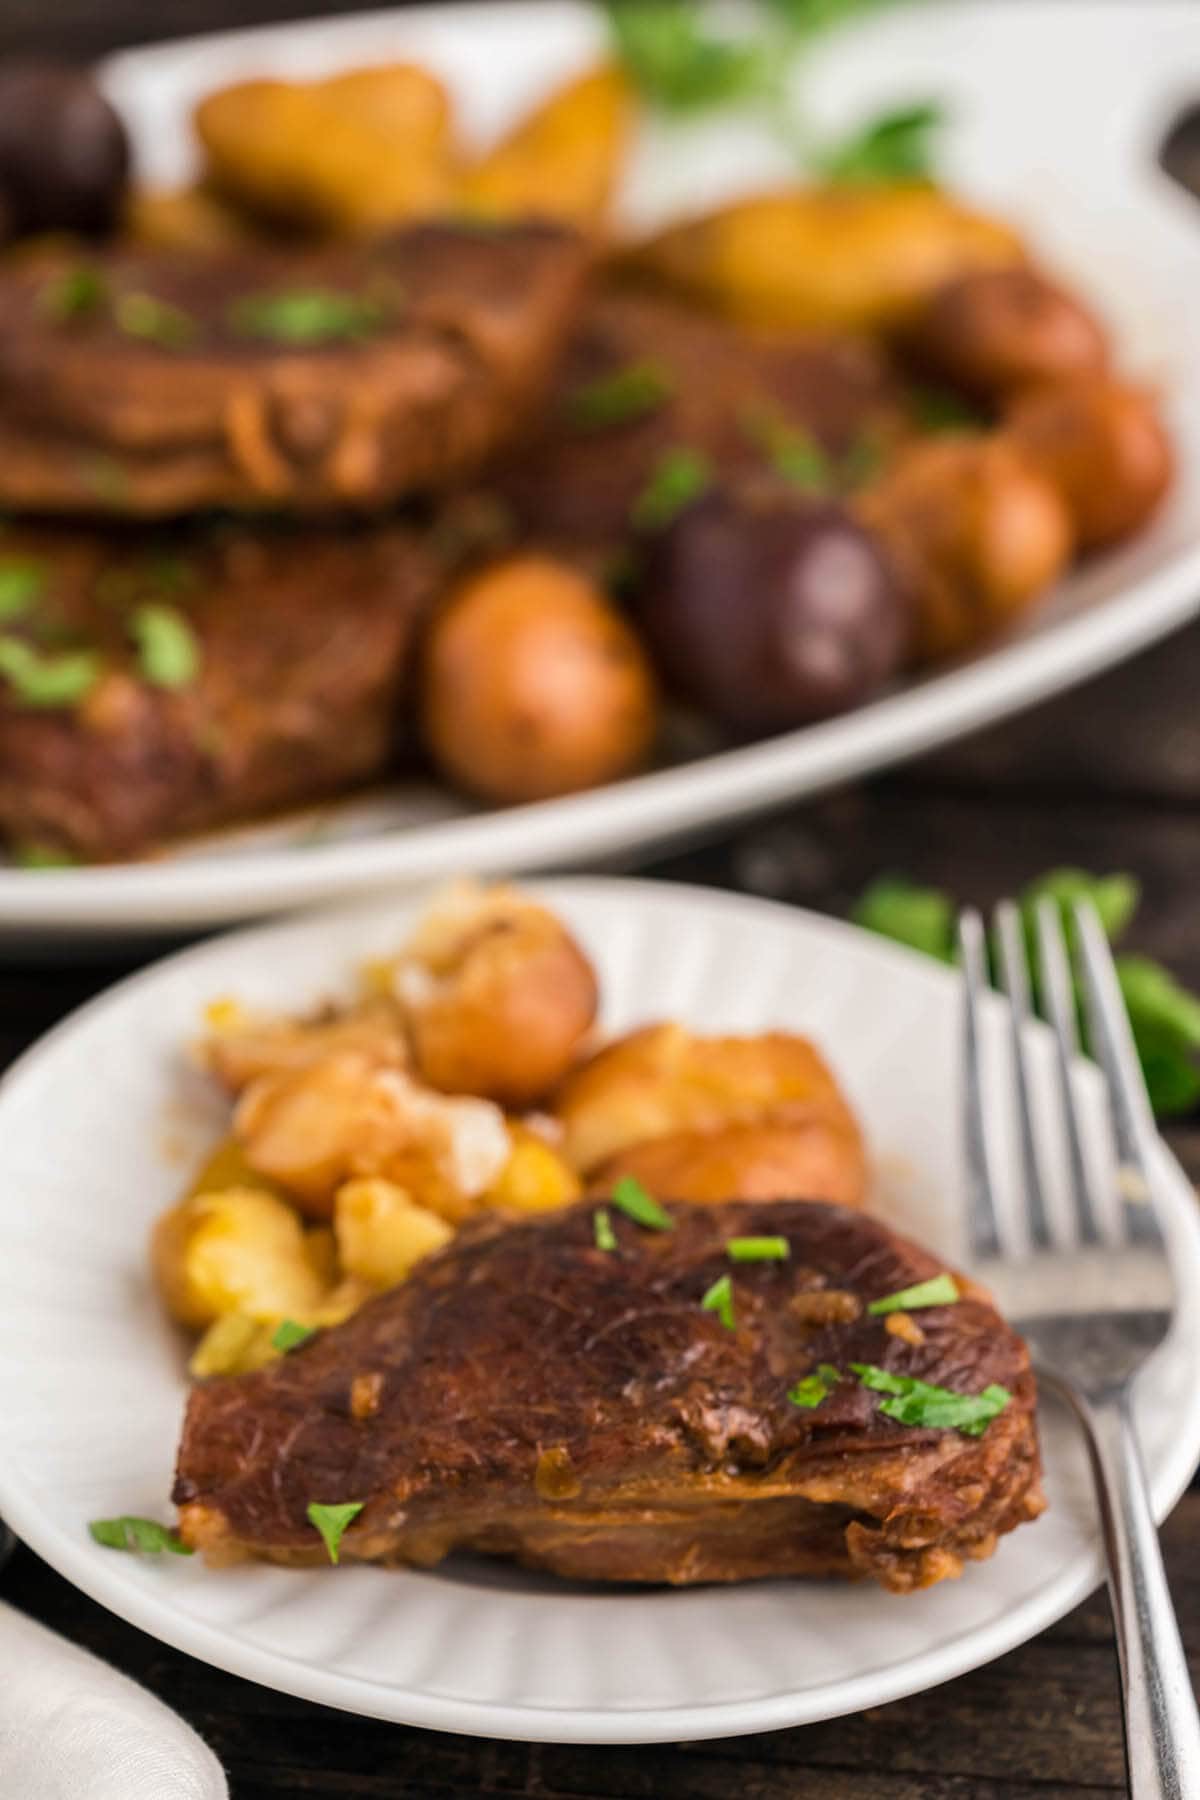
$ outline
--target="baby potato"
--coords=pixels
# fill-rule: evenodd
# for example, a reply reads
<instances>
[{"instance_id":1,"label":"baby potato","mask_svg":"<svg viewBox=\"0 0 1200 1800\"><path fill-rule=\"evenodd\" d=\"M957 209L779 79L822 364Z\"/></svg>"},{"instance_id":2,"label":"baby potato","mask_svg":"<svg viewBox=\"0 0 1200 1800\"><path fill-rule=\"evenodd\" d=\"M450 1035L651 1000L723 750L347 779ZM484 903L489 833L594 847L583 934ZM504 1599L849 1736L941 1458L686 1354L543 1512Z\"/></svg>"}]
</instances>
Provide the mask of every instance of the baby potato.
<instances>
[{"instance_id":1,"label":"baby potato","mask_svg":"<svg viewBox=\"0 0 1200 1800\"><path fill-rule=\"evenodd\" d=\"M441 771L465 788L497 803L531 801L584 789L618 778L640 764L649 751L657 724L656 692L648 661L637 638L598 588L566 564L535 554L522 554L492 565L462 582L434 617L425 644L421 687L424 737Z\"/></svg>"},{"instance_id":2,"label":"baby potato","mask_svg":"<svg viewBox=\"0 0 1200 1800\"><path fill-rule=\"evenodd\" d=\"M199 183L171 189L135 189L126 200L122 222L123 234L138 245L187 253L211 255L240 250L263 242L263 232L236 208Z\"/></svg>"},{"instance_id":3,"label":"baby potato","mask_svg":"<svg viewBox=\"0 0 1200 1800\"><path fill-rule=\"evenodd\" d=\"M447 1244L454 1235L452 1227L436 1214L414 1203L403 1189L381 1178L362 1178L345 1183L337 1192L334 1208L334 1226L340 1263L347 1275L381 1290L402 1283L418 1260Z\"/></svg>"},{"instance_id":4,"label":"baby potato","mask_svg":"<svg viewBox=\"0 0 1200 1800\"><path fill-rule=\"evenodd\" d=\"M487 1100L446 1096L420 1087L397 1069L381 1068L359 1052L342 1051L299 1069L261 1077L246 1089L235 1112L235 1131L252 1168L281 1186L305 1214L320 1221L333 1217L336 1191L356 1176L382 1176L406 1188L415 1200L454 1220L470 1215L509 1158L510 1142L501 1111Z\"/></svg>"},{"instance_id":5,"label":"baby potato","mask_svg":"<svg viewBox=\"0 0 1200 1800\"><path fill-rule=\"evenodd\" d=\"M747 324L785 328L815 328L869 332L898 325L949 279L971 269L1013 266L1025 260L1022 244L1009 225L969 209L934 187L920 185L794 189L737 201L710 214L670 227L630 254L630 269Z\"/></svg>"},{"instance_id":6,"label":"baby potato","mask_svg":"<svg viewBox=\"0 0 1200 1800\"><path fill-rule=\"evenodd\" d=\"M577 943L555 915L511 889L464 888L453 891L434 907L393 967L393 986L410 1032L418 1071L429 1084L447 1092L481 1095L513 1109L531 1106L555 1086L570 1066L597 1013L598 991L594 970Z\"/></svg>"},{"instance_id":7,"label":"baby potato","mask_svg":"<svg viewBox=\"0 0 1200 1800\"><path fill-rule=\"evenodd\" d=\"M157 1221L151 1239L151 1265L156 1282L172 1316L191 1328L204 1328L222 1313L239 1312L256 1321L271 1321L302 1315L320 1300L322 1284L304 1253L304 1233L295 1210L268 1192L246 1186L190 1196L168 1210Z\"/></svg>"},{"instance_id":8,"label":"baby potato","mask_svg":"<svg viewBox=\"0 0 1200 1800\"><path fill-rule=\"evenodd\" d=\"M1072 522L1056 488L1016 445L1003 437L956 436L918 441L900 453L879 482L857 501L860 516L888 550L913 609L913 649L916 660L931 660L966 651L1012 621L1059 577L1069 561L1073 544Z\"/></svg>"},{"instance_id":9,"label":"baby potato","mask_svg":"<svg viewBox=\"0 0 1200 1800\"><path fill-rule=\"evenodd\" d=\"M676 1132L633 1145L601 1165L589 1179L588 1192L605 1197L622 1177L635 1177L650 1193L664 1198L701 1203L718 1203L733 1199L769 1201L802 1198L859 1208L865 1204L867 1171L860 1134L818 1105L811 1111L801 1106L768 1115L762 1122L728 1125L713 1130Z\"/></svg>"},{"instance_id":10,"label":"baby potato","mask_svg":"<svg viewBox=\"0 0 1200 1800\"><path fill-rule=\"evenodd\" d=\"M560 1087L553 1110L564 1128L564 1155L574 1168L588 1175L631 1147L679 1132L712 1131L731 1126L762 1123L784 1108L803 1107L805 1117L822 1117L857 1141L858 1126L829 1068L810 1041L784 1032L769 1032L753 1037L698 1037L674 1022L643 1027L603 1048L573 1071Z\"/></svg>"},{"instance_id":11,"label":"baby potato","mask_svg":"<svg viewBox=\"0 0 1200 1800\"><path fill-rule=\"evenodd\" d=\"M977 269L960 275L936 289L902 331L901 344L921 367L983 399L1000 399L1031 385L1102 370L1108 359L1107 337L1099 323L1079 300L1032 268L1019 267Z\"/></svg>"},{"instance_id":12,"label":"baby potato","mask_svg":"<svg viewBox=\"0 0 1200 1800\"><path fill-rule=\"evenodd\" d=\"M634 122L634 100L627 79L615 65L602 65L567 83L544 100L465 175L458 193L465 208L493 218L536 216L567 220L582 227L597 227L605 220L621 170Z\"/></svg>"},{"instance_id":13,"label":"baby potato","mask_svg":"<svg viewBox=\"0 0 1200 1800\"><path fill-rule=\"evenodd\" d=\"M317 84L253 79L209 94L196 109L195 126L207 156L208 177L213 186L254 215L287 226L340 235L372 234L406 219L437 212L450 198L454 178L449 99L443 87L430 72L407 63L359 70Z\"/></svg>"},{"instance_id":14,"label":"baby potato","mask_svg":"<svg viewBox=\"0 0 1200 1800\"><path fill-rule=\"evenodd\" d=\"M235 1096L260 1076L302 1068L343 1050L357 1052L381 1066L404 1067L409 1059L402 1021L395 1005L379 995L348 1009L331 1008L306 1019L251 1012L230 1000L215 1001L206 1011L209 1034L198 1048L199 1061Z\"/></svg>"},{"instance_id":15,"label":"baby potato","mask_svg":"<svg viewBox=\"0 0 1200 1800\"><path fill-rule=\"evenodd\" d=\"M248 1373L278 1359L281 1353L272 1343L275 1325L258 1321L241 1312L228 1312L220 1315L208 1326L189 1359L188 1372L197 1379Z\"/></svg>"},{"instance_id":16,"label":"baby potato","mask_svg":"<svg viewBox=\"0 0 1200 1800\"><path fill-rule=\"evenodd\" d=\"M510 1125L513 1149L496 1182L486 1196L486 1205L497 1210L527 1213L556 1209L574 1203L583 1191L577 1175L555 1148L535 1132L520 1124Z\"/></svg>"},{"instance_id":17,"label":"baby potato","mask_svg":"<svg viewBox=\"0 0 1200 1800\"><path fill-rule=\"evenodd\" d=\"M1017 447L1058 490L1070 513L1081 549L1096 549L1116 542L1138 531L1152 516L1169 490L1174 474L1174 453L1154 397L1147 390L1100 374L1046 385L1018 396L1007 416L1008 431Z\"/></svg>"}]
</instances>

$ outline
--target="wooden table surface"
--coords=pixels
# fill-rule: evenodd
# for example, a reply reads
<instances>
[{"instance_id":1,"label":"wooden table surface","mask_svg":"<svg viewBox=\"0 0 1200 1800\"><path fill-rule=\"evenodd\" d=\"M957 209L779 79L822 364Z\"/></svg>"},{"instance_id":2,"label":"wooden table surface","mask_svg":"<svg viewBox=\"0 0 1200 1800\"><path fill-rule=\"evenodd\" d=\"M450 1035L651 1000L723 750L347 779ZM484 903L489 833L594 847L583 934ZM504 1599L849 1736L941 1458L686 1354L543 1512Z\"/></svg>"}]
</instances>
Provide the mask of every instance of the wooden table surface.
<instances>
[{"instance_id":1,"label":"wooden table surface","mask_svg":"<svg viewBox=\"0 0 1200 1800\"><path fill-rule=\"evenodd\" d=\"M604 1749L507 1744L411 1731L347 1717L249 1685L165 1648L79 1595L22 1547L0 1577L0 1594L143 1681L205 1733L228 1769L234 1800L455 1800L468 1796L542 1800L793 1800L1094 1800L1125 1792L1113 1642L1105 1600L1098 1595L1039 1639L984 1669L922 1696L830 1724L698 1746ZM1055 863L1133 870L1145 886L1133 943L1200 988L1200 828L1200 624L1129 665L1043 708L897 773L742 829L720 843L647 867L655 875L739 888L838 913L880 871L900 870L986 904ZM145 38L351 7L282 0L105 0L4 0L0 51L47 51L80 58ZM129 955L118 962L0 968L0 1060L7 1060L72 1007L135 965ZM1163 1531L1167 1561L1193 1671L1200 1674L1200 1491L1192 1489ZM1193 1178L1200 1178L1199 1119L1170 1133Z\"/></svg>"}]
</instances>

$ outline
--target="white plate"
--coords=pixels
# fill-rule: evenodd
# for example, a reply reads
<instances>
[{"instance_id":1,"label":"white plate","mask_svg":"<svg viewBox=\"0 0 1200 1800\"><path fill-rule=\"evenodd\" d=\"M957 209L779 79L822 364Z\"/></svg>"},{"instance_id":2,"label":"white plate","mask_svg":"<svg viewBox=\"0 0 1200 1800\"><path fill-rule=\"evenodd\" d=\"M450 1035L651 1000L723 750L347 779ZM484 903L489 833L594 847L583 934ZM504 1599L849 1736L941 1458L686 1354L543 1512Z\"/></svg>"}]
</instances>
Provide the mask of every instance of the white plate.
<instances>
[{"instance_id":1,"label":"white plate","mask_svg":"<svg viewBox=\"0 0 1200 1800\"><path fill-rule=\"evenodd\" d=\"M954 1583L902 1599L862 1585L770 1583L686 1591L583 1590L478 1561L426 1572L347 1568L303 1573L256 1565L218 1573L185 1559L138 1560L93 1545L85 1521L125 1511L164 1517L184 1396L183 1344L164 1320L146 1275L146 1230L181 1184L180 1153L212 1140L222 1108L181 1104L180 1052L206 999L231 990L265 1005L298 1006L338 988L357 959L394 945L410 908L374 908L240 934L172 958L92 1003L28 1055L0 1086L0 1513L49 1562L95 1598L162 1640L246 1677L335 1706L424 1727L540 1740L614 1742L677 1740L772 1729L873 1706L947 1679L1021 1642L1070 1609L1100 1578L1089 1482L1072 1425L1051 1409L1042 1418L1051 1510ZM954 977L933 963L838 923L763 903L665 885L576 880L547 887L599 964L609 1028L672 1014L701 1029L801 1028L824 1042L870 1132L888 1213L953 1257L961 1192L955 1124L956 997ZM1160 1516L1184 1488L1200 1449L1200 1225L1190 1190L1172 1164L1163 1174L1180 1284L1179 1325L1140 1383L1136 1409ZM1005 1049L1004 1016L990 1016L989 1054Z\"/></svg>"},{"instance_id":2,"label":"white plate","mask_svg":"<svg viewBox=\"0 0 1200 1800\"><path fill-rule=\"evenodd\" d=\"M1189 4L1041 3L991 5L960 0L900 9L833 38L808 58L804 92L820 123L834 130L887 100L935 93L953 108L947 173L965 192L1019 220L1043 254L1092 295L1116 327L1123 361L1164 384L1183 462L1173 504L1146 538L1069 580L1016 636L970 664L939 673L834 721L576 797L497 813L473 812L434 787L414 784L276 826L224 835L135 867L53 872L0 870L0 934L117 934L208 925L457 872L544 868L603 859L786 801L921 751L1049 695L1126 656L1200 610L1200 341L1193 325L1200 286L1200 213L1155 166L1155 146L1177 103L1200 86L1200 36ZM104 80L134 130L143 171L157 181L183 178L192 158L186 123L191 102L212 85L254 72L318 72L357 61L415 55L444 73L471 134L486 139L547 87L593 57L603 41L597 13L573 0L518 1L458 8L448 5L231 33L125 53L108 62ZM640 147L623 202L626 219L639 227L790 173L777 147L750 121L735 119L696 128L655 129ZM1064 85L1062 70L1079 64L1082 79Z\"/></svg>"}]
</instances>

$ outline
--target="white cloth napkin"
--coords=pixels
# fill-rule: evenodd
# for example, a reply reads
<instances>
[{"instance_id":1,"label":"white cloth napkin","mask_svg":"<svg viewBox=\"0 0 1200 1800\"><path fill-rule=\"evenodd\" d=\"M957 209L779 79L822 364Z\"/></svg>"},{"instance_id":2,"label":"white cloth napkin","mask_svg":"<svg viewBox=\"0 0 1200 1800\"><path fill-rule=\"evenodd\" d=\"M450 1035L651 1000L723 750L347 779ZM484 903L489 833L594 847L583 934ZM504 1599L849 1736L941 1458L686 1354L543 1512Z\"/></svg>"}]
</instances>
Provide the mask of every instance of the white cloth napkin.
<instances>
[{"instance_id":1,"label":"white cloth napkin","mask_svg":"<svg viewBox=\"0 0 1200 1800\"><path fill-rule=\"evenodd\" d=\"M228 1800L228 1785L215 1755L186 1722L138 1684L9 1607L0 1604L0 1795L6 1800Z\"/></svg>"}]
</instances>

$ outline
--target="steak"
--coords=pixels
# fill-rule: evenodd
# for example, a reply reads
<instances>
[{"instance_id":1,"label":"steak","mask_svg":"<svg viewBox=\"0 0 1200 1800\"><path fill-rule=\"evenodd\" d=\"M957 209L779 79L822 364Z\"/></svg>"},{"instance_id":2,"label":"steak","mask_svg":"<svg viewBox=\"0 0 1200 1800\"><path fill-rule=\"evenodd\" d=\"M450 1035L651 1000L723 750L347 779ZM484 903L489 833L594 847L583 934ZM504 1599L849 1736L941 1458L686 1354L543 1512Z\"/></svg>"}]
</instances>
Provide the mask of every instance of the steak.
<instances>
[{"instance_id":1,"label":"steak","mask_svg":"<svg viewBox=\"0 0 1200 1800\"><path fill-rule=\"evenodd\" d=\"M513 510L522 529L564 550L602 557L629 537L633 509L665 455L682 448L700 452L718 474L735 479L768 471L799 444L815 447L836 468L892 441L908 427L902 392L880 349L864 340L764 336L698 313L668 299L614 287L598 292L589 303L536 426L520 446L502 456L495 473L495 489Z\"/></svg>"},{"instance_id":2,"label":"steak","mask_svg":"<svg viewBox=\"0 0 1200 1800\"><path fill-rule=\"evenodd\" d=\"M586 257L580 242L563 229L533 224L498 229L425 223L376 242L309 251L255 250L195 259L164 251L99 251L87 262L39 259L0 272L0 503L29 510L169 515L212 506L310 511L378 507L414 490L438 489L465 475L512 435L546 383L576 311Z\"/></svg>"},{"instance_id":3,"label":"steak","mask_svg":"<svg viewBox=\"0 0 1200 1800\"><path fill-rule=\"evenodd\" d=\"M442 575L421 533L398 525L340 532L223 524L154 534L15 528L5 534L0 559L0 593L17 603L0 625L0 829L14 844L97 859L131 857L169 838L335 793L386 768L400 739L416 625Z\"/></svg>"},{"instance_id":4,"label":"steak","mask_svg":"<svg viewBox=\"0 0 1200 1800\"><path fill-rule=\"evenodd\" d=\"M326 1559L308 1504L361 1505L341 1544L341 1559L433 1565L456 1548L504 1556L571 1578L685 1584L778 1576L870 1576L896 1592L926 1586L991 1553L998 1536L1041 1511L1034 1382L1026 1349L982 1293L965 1285L960 1303L905 1315L904 1336L864 1304L940 1273L938 1260L863 1214L812 1202L669 1206L673 1230L649 1231L613 1211L614 1251L597 1247L593 1209L585 1204L517 1223L482 1217L399 1286L265 1370L198 1386L189 1400L174 1488L184 1540L220 1561L248 1553L302 1566ZM974 1395L998 1383L1012 1396L980 1436L895 1422L850 1368L856 1362ZM731 1264L725 1246L734 1235L784 1235L788 1260ZM818 1404L796 1404L788 1391L824 1363L841 1371ZM701 1304L714 1281L732 1276L733 1329Z\"/></svg>"}]
</instances>

